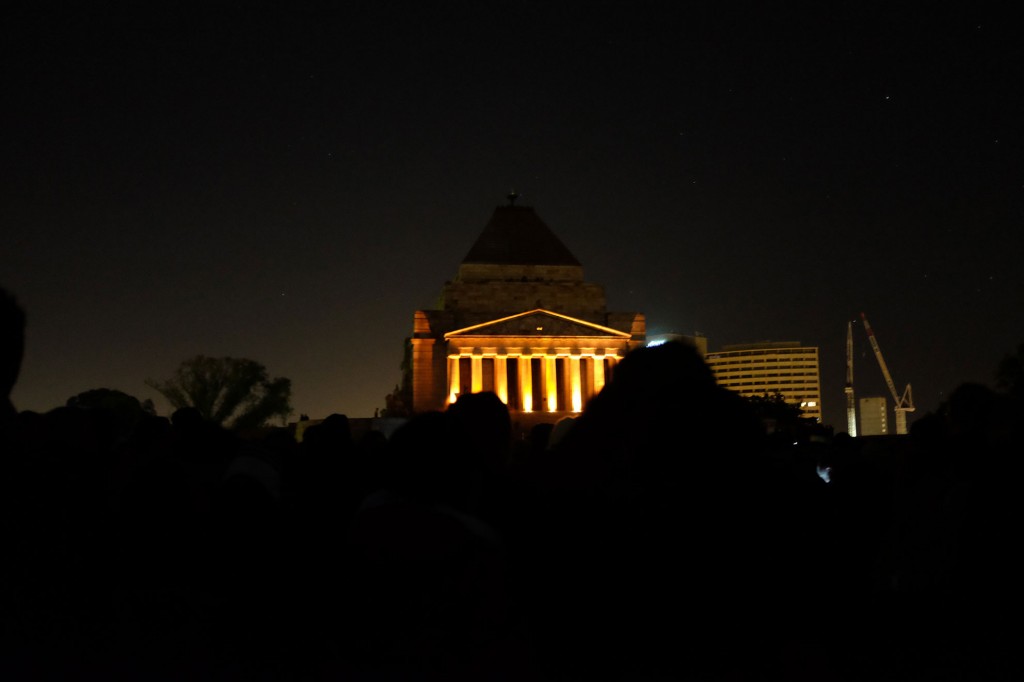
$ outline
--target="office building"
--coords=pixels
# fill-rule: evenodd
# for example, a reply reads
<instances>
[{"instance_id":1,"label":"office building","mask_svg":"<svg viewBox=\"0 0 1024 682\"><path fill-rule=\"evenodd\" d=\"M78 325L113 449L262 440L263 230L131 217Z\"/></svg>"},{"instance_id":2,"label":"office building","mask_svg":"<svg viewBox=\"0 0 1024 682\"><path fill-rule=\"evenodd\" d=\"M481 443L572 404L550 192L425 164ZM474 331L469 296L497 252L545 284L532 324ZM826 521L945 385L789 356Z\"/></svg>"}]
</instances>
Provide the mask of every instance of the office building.
<instances>
[{"instance_id":1,"label":"office building","mask_svg":"<svg viewBox=\"0 0 1024 682\"><path fill-rule=\"evenodd\" d=\"M717 351L707 353L705 359L714 373L719 384L746 397L781 395L790 404L799 405L805 418L813 418L816 423L821 423L822 414L818 348L801 346L799 342L763 342L764 343L728 345Z\"/></svg>"}]
</instances>

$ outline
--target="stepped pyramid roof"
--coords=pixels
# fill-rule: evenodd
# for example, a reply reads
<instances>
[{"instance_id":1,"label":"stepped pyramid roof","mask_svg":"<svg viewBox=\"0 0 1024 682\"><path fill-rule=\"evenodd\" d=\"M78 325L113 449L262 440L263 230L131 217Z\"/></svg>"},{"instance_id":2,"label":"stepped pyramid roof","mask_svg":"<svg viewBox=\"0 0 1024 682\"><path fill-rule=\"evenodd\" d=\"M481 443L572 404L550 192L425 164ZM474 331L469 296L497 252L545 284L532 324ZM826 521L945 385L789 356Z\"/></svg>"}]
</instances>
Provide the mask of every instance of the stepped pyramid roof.
<instances>
[{"instance_id":1,"label":"stepped pyramid roof","mask_svg":"<svg viewBox=\"0 0 1024 682\"><path fill-rule=\"evenodd\" d=\"M574 255L540 218L531 207L509 205L496 207L490 220L463 260L463 264L522 265L560 265L577 266L581 265Z\"/></svg>"}]
</instances>

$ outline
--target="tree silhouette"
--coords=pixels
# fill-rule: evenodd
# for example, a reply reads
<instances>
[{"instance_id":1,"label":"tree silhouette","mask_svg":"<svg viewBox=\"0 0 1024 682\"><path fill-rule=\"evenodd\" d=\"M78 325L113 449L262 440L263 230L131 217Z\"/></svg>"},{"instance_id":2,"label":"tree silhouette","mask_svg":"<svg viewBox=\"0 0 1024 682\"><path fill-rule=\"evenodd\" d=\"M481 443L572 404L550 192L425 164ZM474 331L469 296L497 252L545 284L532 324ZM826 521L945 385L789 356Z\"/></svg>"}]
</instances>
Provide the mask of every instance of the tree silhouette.
<instances>
[{"instance_id":1,"label":"tree silhouette","mask_svg":"<svg viewBox=\"0 0 1024 682\"><path fill-rule=\"evenodd\" d=\"M140 401L135 397L118 390L105 388L98 388L85 391L69 398L66 402L66 406L87 409L106 409L117 412L136 413L154 415L156 410L151 400Z\"/></svg>"},{"instance_id":2,"label":"tree silhouette","mask_svg":"<svg viewBox=\"0 0 1024 682\"><path fill-rule=\"evenodd\" d=\"M996 387L1012 396L1024 397L1024 343L1021 343L1013 354L1007 354L1000 362L996 371Z\"/></svg>"},{"instance_id":3,"label":"tree silhouette","mask_svg":"<svg viewBox=\"0 0 1024 682\"><path fill-rule=\"evenodd\" d=\"M769 432L782 435L798 437L814 427L814 418L804 418L801 406L787 401L781 393L770 394L766 392L762 395L745 397L746 399Z\"/></svg>"},{"instance_id":4,"label":"tree silhouette","mask_svg":"<svg viewBox=\"0 0 1024 682\"><path fill-rule=\"evenodd\" d=\"M240 430L259 428L275 417L286 419L293 411L290 403L291 383L287 378L269 379L265 366L251 359L226 357L216 358L199 355L184 361L171 378L163 382L147 379L145 383L163 395L175 409L194 407L203 418L231 429Z\"/></svg>"},{"instance_id":5,"label":"tree silhouette","mask_svg":"<svg viewBox=\"0 0 1024 682\"><path fill-rule=\"evenodd\" d=\"M412 380L412 348L411 337L407 337L404 342L404 349L403 358L400 367L402 381L400 386L396 385L393 391L385 397L385 406L382 416L387 417L409 417L412 413L412 399L413 395Z\"/></svg>"},{"instance_id":6,"label":"tree silhouette","mask_svg":"<svg viewBox=\"0 0 1024 682\"><path fill-rule=\"evenodd\" d=\"M109 415L118 437L127 437L145 417L155 415L155 408L151 399L141 401L133 396L118 390L105 388L98 388L85 391L67 399L66 406L71 408L103 411Z\"/></svg>"},{"instance_id":7,"label":"tree silhouette","mask_svg":"<svg viewBox=\"0 0 1024 682\"><path fill-rule=\"evenodd\" d=\"M764 419L772 419L778 422L791 423L801 418L803 412L800 405L788 402L782 394L778 392L772 394L766 393L759 396L750 396L746 399L753 407L758 416Z\"/></svg>"}]
</instances>

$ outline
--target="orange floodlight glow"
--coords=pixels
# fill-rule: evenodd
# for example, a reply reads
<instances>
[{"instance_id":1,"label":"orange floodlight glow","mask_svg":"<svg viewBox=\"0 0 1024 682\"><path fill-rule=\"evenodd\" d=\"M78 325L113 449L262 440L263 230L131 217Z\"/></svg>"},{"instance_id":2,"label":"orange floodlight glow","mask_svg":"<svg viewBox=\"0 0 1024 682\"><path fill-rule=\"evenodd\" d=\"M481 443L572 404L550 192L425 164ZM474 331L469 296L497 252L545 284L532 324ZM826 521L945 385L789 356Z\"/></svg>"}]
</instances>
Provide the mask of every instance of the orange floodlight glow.
<instances>
[{"instance_id":1,"label":"orange floodlight glow","mask_svg":"<svg viewBox=\"0 0 1024 682\"><path fill-rule=\"evenodd\" d=\"M556 361L556 357L544 357L545 367L545 379L547 408L548 412L557 412L557 390Z\"/></svg>"},{"instance_id":2,"label":"orange floodlight glow","mask_svg":"<svg viewBox=\"0 0 1024 682\"><path fill-rule=\"evenodd\" d=\"M582 411L582 390L581 383L580 358L572 358L570 361L571 385L572 395L572 411L577 413Z\"/></svg>"}]
</instances>

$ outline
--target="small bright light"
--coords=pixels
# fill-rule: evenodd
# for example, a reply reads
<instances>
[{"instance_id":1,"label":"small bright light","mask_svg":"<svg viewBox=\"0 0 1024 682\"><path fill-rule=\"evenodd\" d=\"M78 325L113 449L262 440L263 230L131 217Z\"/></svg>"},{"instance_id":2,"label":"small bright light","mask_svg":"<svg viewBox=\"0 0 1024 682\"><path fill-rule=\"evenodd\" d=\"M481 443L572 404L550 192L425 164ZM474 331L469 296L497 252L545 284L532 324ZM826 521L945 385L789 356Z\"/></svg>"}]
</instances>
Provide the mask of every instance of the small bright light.
<instances>
[{"instance_id":1,"label":"small bright light","mask_svg":"<svg viewBox=\"0 0 1024 682\"><path fill-rule=\"evenodd\" d=\"M657 339L651 341L647 343L647 347L654 347L662 345L666 343L666 339Z\"/></svg>"}]
</instances>

